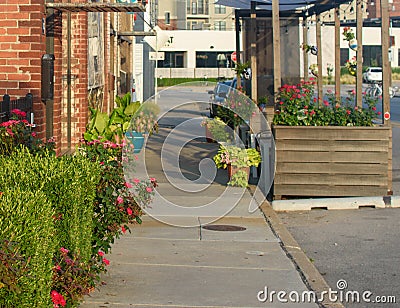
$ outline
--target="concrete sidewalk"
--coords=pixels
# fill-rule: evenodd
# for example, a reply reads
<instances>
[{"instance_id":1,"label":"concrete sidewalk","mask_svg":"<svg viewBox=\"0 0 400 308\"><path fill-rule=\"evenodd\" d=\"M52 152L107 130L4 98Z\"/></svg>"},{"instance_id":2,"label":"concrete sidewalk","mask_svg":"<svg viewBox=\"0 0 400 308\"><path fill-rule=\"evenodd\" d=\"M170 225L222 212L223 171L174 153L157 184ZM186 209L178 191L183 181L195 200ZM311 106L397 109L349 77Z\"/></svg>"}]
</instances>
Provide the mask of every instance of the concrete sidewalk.
<instances>
[{"instance_id":1,"label":"concrete sidewalk","mask_svg":"<svg viewBox=\"0 0 400 308\"><path fill-rule=\"evenodd\" d=\"M205 307L280 307L288 304L280 303L276 297L261 303L257 297L258 292L267 288L269 293L273 291L297 292L301 295L307 289L298 271L281 247L280 241L274 234L260 211L246 215L247 208L243 205L235 209L236 216L228 215L209 225L226 225L247 228L243 231L212 231L203 228L202 221L209 221L209 217L194 217L176 216L174 219L178 225L185 224L199 224L198 227L185 228L170 226L146 216L142 225L132 227L133 232L116 241L112 249L112 254L108 256L111 262L107 273L102 279L107 283L89 296L80 307ZM296 304L291 302L290 306L301 307L317 307L316 304L308 303ZM251 194L246 190L241 203L251 198Z\"/></svg>"},{"instance_id":2,"label":"concrete sidewalk","mask_svg":"<svg viewBox=\"0 0 400 308\"><path fill-rule=\"evenodd\" d=\"M249 189L228 188L226 170L218 170L213 182L207 184L207 167L202 171L200 162L207 162L218 149L217 144L206 143L204 138L193 138L197 133L185 127L181 130L176 129L184 121L207 112L206 105L192 104L171 112L160 121L161 128L158 134L149 139L143 155L139 160L137 177L143 178L146 174L157 178L159 186L149 215L144 216L142 225L132 226L132 233L123 236L113 244L108 273L102 277L106 284L86 297L81 308L98 307L277 307L289 306L300 307L319 307L315 302L292 303L287 295L279 302L277 292L284 291L300 298L309 286L318 291L326 289L327 285L279 220L267 203L253 213L247 212L253 195ZM205 101L208 96L204 90L204 100L198 98L199 93L193 93L193 98L188 90L181 100L194 101ZM223 231L207 230L209 226L229 230ZM179 171L176 165L175 156L179 156ZM168 145L167 138L172 135L172 140Z\"/></svg>"}]
</instances>

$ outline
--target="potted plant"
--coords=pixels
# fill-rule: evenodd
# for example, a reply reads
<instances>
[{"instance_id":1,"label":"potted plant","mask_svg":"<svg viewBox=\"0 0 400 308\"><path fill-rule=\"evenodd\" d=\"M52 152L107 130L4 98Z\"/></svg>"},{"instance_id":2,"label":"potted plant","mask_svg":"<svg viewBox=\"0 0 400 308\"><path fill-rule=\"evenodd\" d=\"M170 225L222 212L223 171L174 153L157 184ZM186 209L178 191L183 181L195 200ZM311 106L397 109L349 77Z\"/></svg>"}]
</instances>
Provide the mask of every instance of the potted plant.
<instances>
[{"instance_id":1,"label":"potted plant","mask_svg":"<svg viewBox=\"0 0 400 308\"><path fill-rule=\"evenodd\" d=\"M232 135L229 131L229 130L228 126L218 117L214 117L216 118L205 118L201 125L205 127L206 131L206 136L207 142L228 142L232 140Z\"/></svg>"},{"instance_id":2,"label":"potted plant","mask_svg":"<svg viewBox=\"0 0 400 308\"><path fill-rule=\"evenodd\" d=\"M243 187L247 187L248 183L249 173L251 166L257 167L261 161L261 155L256 149L252 148L245 149L237 146L231 145L220 145L219 149L217 153L213 158L217 168L228 169L229 180L228 185Z\"/></svg>"},{"instance_id":3,"label":"potted plant","mask_svg":"<svg viewBox=\"0 0 400 308\"><path fill-rule=\"evenodd\" d=\"M273 191L276 200L283 196L360 196L383 195L389 192L390 181L389 138L391 128L377 125L375 120L379 114L376 107L378 98L364 94L363 101L365 108L355 106L355 91L341 101L336 100L334 93L329 91L325 99L320 102L314 95L314 82L310 81L294 85L283 85L278 92L279 99L273 121L273 132L275 140L276 158L276 168Z\"/></svg>"},{"instance_id":4,"label":"potted plant","mask_svg":"<svg viewBox=\"0 0 400 308\"><path fill-rule=\"evenodd\" d=\"M349 60L347 60L345 66L348 70L350 75L352 76L356 76L357 66L357 62L356 57L353 57Z\"/></svg>"},{"instance_id":5,"label":"potted plant","mask_svg":"<svg viewBox=\"0 0 400 308\"><path fill-rule=\"evenodd\" d=\"M355 39L355 35L351 28L349 27L344 27L343 32L344 40L348 41L348 44L351 49L355 51L357 50L357 40Z\"/></svg>"}]
</instances>

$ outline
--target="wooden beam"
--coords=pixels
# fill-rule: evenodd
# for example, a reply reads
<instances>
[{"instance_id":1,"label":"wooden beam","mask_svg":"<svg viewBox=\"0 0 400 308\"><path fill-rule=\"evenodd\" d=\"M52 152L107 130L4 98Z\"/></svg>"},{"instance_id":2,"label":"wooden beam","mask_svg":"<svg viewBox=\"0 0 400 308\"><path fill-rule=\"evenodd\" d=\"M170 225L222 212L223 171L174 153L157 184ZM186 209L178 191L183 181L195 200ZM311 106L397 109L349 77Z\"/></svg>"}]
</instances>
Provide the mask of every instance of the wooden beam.
<instances>
[{"instance_id":1,"label":"wooden beam","mask_svg":"<svg viewBox=\"0 0 400 308\"><path fill-rule=\"evenodd\" d=\"M341 97L340 93L341 91L340 76L341 69L340 64L340 42L341 36L340 38L341 33L340 24L340 10L338 6L337 8L336 6L334 15L335 25L335 63L334 67L335 77L335 96L337 101L341 101Z\"/></svg>"},{"instance_id":2,"label":"wooden beam","mask_svg":"<svg viewBox=\"0 0 400 308\"><path fill-rule=\"evenodd\" d=\"M306 82L309 78L309 68L308 53L303 50L303 65L304 75L304 79ZM307 18L305 17L303 17L303 44L307 44L308 40L308 31Z\"/></svg>"},{"instance_id":3,"label":"wooden beam","mask_svg":"<svg viewBox=\"0 0 400 308\"><path fill-rule=\"evenodd\" d=\"M235 9L235 43L236 59L237 57L236 64L239 65L240 65L241 61L241 56L240 51L241 53L240 46L240 30L241 32L240 26L240 22L239 9ZM237 84L236 88L238 89L240 88L242 84L241 80L240 71L237 71Z\"/></svg>"},{"instance_id":4,"label":"wooden beam","mask_svg":"<svg viewBox=\"0 0 400 308\"><path fill-rule=\"evenodd\" d=\"M250 59L251 57L251 97L254 102L257 102L258 97L257 80L257 45L257 29L256 10L256 6L257 2L255 1L251 1L251 14L250 18L251 26L251 31L250 35L251 39L250 45L251 44L250 48L251 54Z\"/></svg>"},{"instance_id":5,"label":"wooden beam","mask_svg":"<svg viewBox=\"0 0 400 308\"><path fill-rule=\"evenodd\" d=\"M274 69L273 73L274 77L274 102L276 102L276 96L281 85L281 62L280 58L281 54L280 47L280 27L279 4L279 0L272 0L272 16L273 38L273 53Z\"/></svg>"},{"instance_id":6,"label":"wooden beam","mask_svg":"<svg viewBox=\"0 0 400 308\"><path fill-rule=\"evenodd\" d=\"M316 37L317 47L318 51L317 56L318 74L317 79L318 99L319 104L322 101L323 97L323 75L322 68L323 70L322 63L322 39L321 20L321 16L317 14L316 19Z\"/></svg>"},{"instance_id":7,"label":"wooden beam","mask_svg":"<svg viewBox=\"0 0 400 308\"><path fill-rule=\"evenodd\" d=\"M390 112L390 104L389 89L390 83L389 85L390 80L389 75L391 74L388 55L389 47L389 14L388 10L389 10L388 0L381 0L381 17L382 21L381 26L381 34L382 56L382 72L383 82L382 86L383 90L383 113ZM388 120L384 120L384 124L390 126L390 119Z\"/></svg>"},{"instance_id":8,"label":"wooden beam","mask_svg":"<svg viewBox=\"0 0 400 308\"><path fill-rule=\"evenodd\" d=\"M356 81L356 103L359 108L362 108L362 102L363 98L362 89L362 76L363 70L362 72L363 64L363 39L362 35L363 23L363 0L357 0L356 5L356 20L357 26L356 30L357 48L357 58Z\"/></svg>"}]
</instances>

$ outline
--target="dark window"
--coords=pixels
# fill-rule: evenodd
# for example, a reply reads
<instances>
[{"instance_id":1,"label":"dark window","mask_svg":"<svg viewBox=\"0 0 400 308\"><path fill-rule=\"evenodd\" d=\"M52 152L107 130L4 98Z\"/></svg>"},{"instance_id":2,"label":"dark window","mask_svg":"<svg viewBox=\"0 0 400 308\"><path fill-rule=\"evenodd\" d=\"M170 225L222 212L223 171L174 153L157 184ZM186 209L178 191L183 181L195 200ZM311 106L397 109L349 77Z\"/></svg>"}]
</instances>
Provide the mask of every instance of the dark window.
<instances>
[{"instance_id":1,"label":"dark window","mask_svg":"<svg viewBox=\"0 0 400 308\"><path fill-rule=\"evenodd\" d=\"M165 24L169 25L170 23L170 12L165 12Z\"/></svg>"},{"instance_id":2,"label":"dark window","mask_svg":"<svg viewBox=\"0 0 400 308\"><path fill-rule=\"evenodd\" d=\"M196 68L206 68L227 67L232 67L230 56L232 52L221 52L215 51L217 52L196 52ZM225 57L220 56L223 54Z\"/></svg>"},{"instance_id":3,"label":"dark window","mask_svg":"<svg viewBox=\"0 0 400 308\"><path fill-rule=\"evenodd\" d=\"M346 63L349 59L349 49L347 48L341 48L340 51L340 66L345 66Z\"/></svg>"},{"instance_id":4,"label":"dark window","mask_svg":"<svg viewBox=\"0 0 400 308\"><path fill-rule=\"evenodd\" d=\"M216 21L214 24L214 29L217 31L225 31L226 29L226 22L224 21Z\"/></svg>"},{"instance_id":5,"label":"dark window","mask_svg":"<svg viewBox=\"0 0 400 308\"><path fill-rule=\"evenodd\" d=\"M157 64L160 68L164 67L165 68L183 68L184 66L184 52L165 52L165 56L164 60L159 60Z\"/></svg>"},{"instance_id":6,"label":"dark window","mask_svg":"<svg viewBox=\"0 0 400 308\"><path fill-rule=\"evenodd\" d=\"M365 66L378 67L382 66L382 47L377 45L364 45L363 48L363 65Z\"/></svg>"}]
</instances>

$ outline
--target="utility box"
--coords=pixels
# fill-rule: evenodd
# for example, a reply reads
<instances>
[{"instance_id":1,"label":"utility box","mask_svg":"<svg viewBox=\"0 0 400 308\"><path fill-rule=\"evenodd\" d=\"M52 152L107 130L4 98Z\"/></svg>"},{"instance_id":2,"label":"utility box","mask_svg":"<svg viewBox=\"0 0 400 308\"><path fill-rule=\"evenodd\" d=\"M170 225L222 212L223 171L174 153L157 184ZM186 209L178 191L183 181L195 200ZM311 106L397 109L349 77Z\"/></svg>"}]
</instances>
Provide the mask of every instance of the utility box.
<instances>
[{"instance_id":1,"label":"utility box","mask_svg":"<svg viewBox=\"0 0 400 308\"><path fill-rule=\"evenodd\" d=\"M53 54L44 54L41 59L41 100L44 102L51 100L53 100L54 96L54 62L55 58Z\"/></svg>"}]
</instances>

